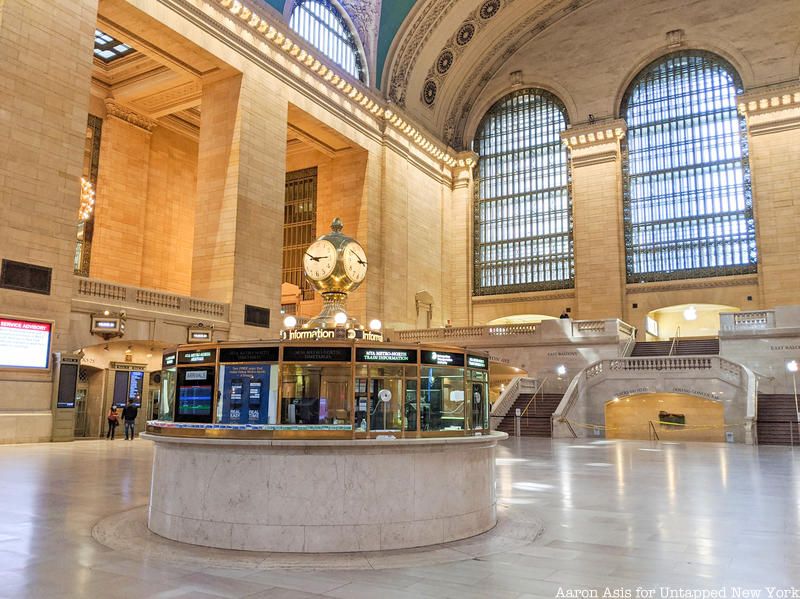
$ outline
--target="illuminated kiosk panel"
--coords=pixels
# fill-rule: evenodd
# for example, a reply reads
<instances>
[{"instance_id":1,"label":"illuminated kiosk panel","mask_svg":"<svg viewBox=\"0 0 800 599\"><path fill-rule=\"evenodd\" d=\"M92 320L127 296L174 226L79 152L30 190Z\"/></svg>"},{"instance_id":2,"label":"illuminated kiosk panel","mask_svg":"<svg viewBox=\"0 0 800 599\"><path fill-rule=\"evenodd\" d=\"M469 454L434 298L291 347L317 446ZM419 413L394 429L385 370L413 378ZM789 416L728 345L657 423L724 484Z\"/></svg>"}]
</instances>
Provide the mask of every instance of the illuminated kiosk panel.
<instances>
[{"instance_id":1,"label":"illuminated kiosk panel","mask_svg":"<svg viewBox=\"0 0 800 599\"><path fill-rule=\"evenodd\" d=\"M149 422L144 437L156 442L148 527L155 533L177 541L220 548L290 552L348 552L405 548L454 541L484 532L495 526L494 446L507 435L488 431L488 355L451 347L345 341L229 343L182 346L164 356L164 380L172 380L162 419Z\"/></svg>"}]
</instances>

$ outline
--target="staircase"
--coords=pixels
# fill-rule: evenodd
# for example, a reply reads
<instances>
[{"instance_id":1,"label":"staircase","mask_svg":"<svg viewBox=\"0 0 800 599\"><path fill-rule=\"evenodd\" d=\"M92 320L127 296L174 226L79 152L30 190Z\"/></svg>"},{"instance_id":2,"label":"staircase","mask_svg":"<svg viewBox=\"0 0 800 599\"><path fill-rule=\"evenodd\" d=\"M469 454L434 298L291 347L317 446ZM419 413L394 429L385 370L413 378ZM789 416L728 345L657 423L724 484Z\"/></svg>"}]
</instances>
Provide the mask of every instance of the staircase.
<instances>
[{"instance_id":1,"label":"staircase","mask_svg":"<svg viewBox=\"0 0 800 599\"><path fill-rule=\"evenodd\" d=\"M684 356L711 355L719 355L719 338L713 338L683 339L679 338L675 344L672 355ZM637 342L634 347L631 356L637 357L668 356L671 348L673 347L673 341L653 341L651 342Z\"/></svg>"},{"instance_id":2,"label":"staircase","mask_svg":"<svg viewBox=\"0 0 800 599\"><path fill-rule=\"evenodd\" d=\"M765 394L759 393L757 408L757 438L758 444L771 445L800 445L800 423L798 423L794 394Z\"/></svg>"},{"instance_id":3,"label":"staircase","mask_svg":"<svg viewBox=\"0 0 800 599\"><path fill-rule=\"evenodd\" d=\"M531 401L533 394L520 394L496 430L505 432L513 436L515 432L514 427L516 408L523 412L528 405L527 413L520 418L520 436L551 437L551 427L550 420L551 416L558 406L563 396L559 393L541 394L537 392L535 401Z\"/></svg>"}]
</instances>

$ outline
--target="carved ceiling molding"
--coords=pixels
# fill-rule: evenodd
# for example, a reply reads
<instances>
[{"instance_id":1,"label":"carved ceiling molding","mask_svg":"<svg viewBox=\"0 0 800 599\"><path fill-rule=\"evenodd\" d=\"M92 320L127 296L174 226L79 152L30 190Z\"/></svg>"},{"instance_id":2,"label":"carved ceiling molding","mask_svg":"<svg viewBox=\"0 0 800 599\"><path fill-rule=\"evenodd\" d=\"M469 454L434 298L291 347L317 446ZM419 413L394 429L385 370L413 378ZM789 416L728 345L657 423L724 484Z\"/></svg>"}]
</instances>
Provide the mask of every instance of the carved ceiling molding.
<instances>
[{"instance_id":1,"label":"carved ceiling molding","mask_svg":"<svg viewBox=\"0 0 800 599\"><path fill-rule=\"evenodd\" d=\"M479 7L475 8L461 23L437 56L433 64L428 71L420 95L420 102L429 109L433 109L438 91L458 58L466 49L479 32L503 9L516 0L484 0Z\"/></svg>"},{"instance_id":2,"label":"carved ceiling molding","mask_svg":"<svg viewBox=\"0 0 800 599\"><path fill-rule=\"evenodd\" d=\"M406 31L402 32L402 40L393 58L387 90L387 94L390 100L401 107L405 106L407 88L409 77L415 66L420 53L428 40L443 19L459 0L429 0L419 11Z\"/></svg>"},{"instance_id":3,"label":"carved ceiling molding","mask_svg":"<svg viewBox=\"0 0 800 599\"><path fill-rule=\"evenodd\" d=\"M361 40L365 55L366 67L372 72L375 62L378 39L379 24L376 17L381 14L382 0L338 0L350 18L356 30L356 34Z\"/></svg>"},{"instance_id":4,"label":"carved ceiling molding","mask_svg":"<svg viewBox=\"0 0 800 599\"><path fill-rule=\"evenodd\" d=\"M467 120L476 100L504 63L530 41L561 20L575 11L591 3L596 0L550 0L521 20L511 29L503 33L492 46L481 53L483 58L476 62L468 75L463 81L459 81L459 92L449 110L441 130L444 140L456 149L462 149L464 142L463 136Z\"/></svg>"},{"instance_id":5,"label":"carved ceiling molding","mask_svg":"<svg viewBox=\"0 0 800 599\"><path fill-rule=\"evenodd\" d=\"M132 125L150 132L157 126L157 123L151 119L137 112L129 107L119 103L112 99L106 99L105 104L107 115L118 118Z\"/></svg>"}]
</instances>

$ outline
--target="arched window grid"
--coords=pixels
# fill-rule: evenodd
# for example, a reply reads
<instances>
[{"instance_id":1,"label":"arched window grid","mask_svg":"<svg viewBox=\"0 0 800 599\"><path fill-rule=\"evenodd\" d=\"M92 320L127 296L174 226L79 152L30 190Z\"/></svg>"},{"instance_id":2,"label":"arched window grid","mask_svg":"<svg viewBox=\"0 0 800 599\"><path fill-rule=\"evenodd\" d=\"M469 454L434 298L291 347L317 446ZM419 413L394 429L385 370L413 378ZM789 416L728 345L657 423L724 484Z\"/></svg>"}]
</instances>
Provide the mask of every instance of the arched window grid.
<instances>
[{"instance_id":1,"label":"arched window grid","mask_svg":"<svg viewBox=\"0 0 800 599\"><path fill-rule=\"evenodd\" d=\"M621 113L627 122L628 130L623 142L623 214L625 234L627 279L629 283L756 273L757 261L746 125L744 118L738 113L736 97L743 89L736 70L721 58L707 52L689 51L670 54L650 64L631 84L623 100Z\"/></svg>"},{"instance_id":2,"label":"arched window grid","mask_svg":"<svg viewBox=\"0 0 800 599\"><path fill-rule=\"evenodd\" d=\"M366 75L360 49L352 31L338 8L328 0L295 0L290 19L290 27L311 44L322 52L326 57L339 66L347 73L362 82L366 82Z\"/></svg>"},{"instance_id":3,"label":"arched window grid","mask_svg":"<svg viewBox=\"0 0 800 599\"><path fill-rule=\"evenodd\" d=\"M474 150L479 156L474 205L474 295L483 295L569 288L574 287L571 190L567 150L561 140L561 134L568 126L565 106L552 94L542 89L523 89L511 93L494 104L483 118L474 141Z\"/></svg>"}]
</instances>

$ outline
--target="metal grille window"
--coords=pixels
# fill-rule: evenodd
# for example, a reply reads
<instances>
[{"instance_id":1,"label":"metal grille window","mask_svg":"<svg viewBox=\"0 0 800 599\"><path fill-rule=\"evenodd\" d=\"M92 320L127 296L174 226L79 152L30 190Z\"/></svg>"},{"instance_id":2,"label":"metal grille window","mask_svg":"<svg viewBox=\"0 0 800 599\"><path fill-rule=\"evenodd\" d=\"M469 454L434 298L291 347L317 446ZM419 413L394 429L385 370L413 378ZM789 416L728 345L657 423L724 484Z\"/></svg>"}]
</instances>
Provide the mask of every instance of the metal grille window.
<instances>
[{"instance_id":1,"label":"metal grille window","mask_svg":"<svg viewBox=\"0 0 800 599\"><path fill-rule=\"evenodd\" d=\"M574 269L572 235L571 198L567 150L562 144L560 135L567 127L566 111L562 103L550 93L540 89L527 89L514 92L502 98L489 110L479 127L473 147L479 156L477 193L474 216L474 294L481 295L536 290L568 288L574 286Z\"/></svg>"},{"instance_id":2,"label":"metal grille window","mask_svg":"<svg viewBox=\"0 0 800 599\"><path fill-rule=\"evenodd\" d=\"M704 52L674 53L652 63L633 81L623 101L622 112L627 121L628 131L623 143L624 216L628 283L749 273L756 272L756 248L745 123L737 111L736 95L743 89L735 69L718 57Z\"/></svg>"},{"instance_id":3,"label":"metal grille window","mask_svg":"<svg viewBox=\"0 0 800 599\"><path fill-rule=\"evenodd\" d=\"M286 174L284 224L283 233L283 259L282 280L297 286L303 291L303 299L313 299L313 289L304 277L303 262L303 255L316 236L316 213L317 167L291 172Z\"/></svg>"},{"instance_id":4,"label":"metal grille window","mask_svg":"<svg viewBox=\"0 0 800 599\"><path fill-rule=\"evenodd\" d=\"M356 40L348 24L338 8L328 0L295 0L290 19L290 27L322 52L329 59L343 68L347 73L363 82L366 82L363 60Z\"/></svg>"}]
</instances>

